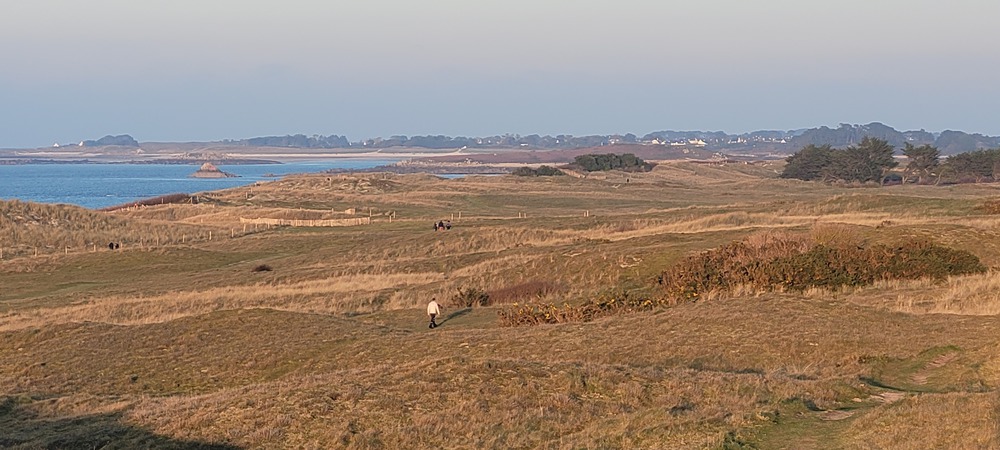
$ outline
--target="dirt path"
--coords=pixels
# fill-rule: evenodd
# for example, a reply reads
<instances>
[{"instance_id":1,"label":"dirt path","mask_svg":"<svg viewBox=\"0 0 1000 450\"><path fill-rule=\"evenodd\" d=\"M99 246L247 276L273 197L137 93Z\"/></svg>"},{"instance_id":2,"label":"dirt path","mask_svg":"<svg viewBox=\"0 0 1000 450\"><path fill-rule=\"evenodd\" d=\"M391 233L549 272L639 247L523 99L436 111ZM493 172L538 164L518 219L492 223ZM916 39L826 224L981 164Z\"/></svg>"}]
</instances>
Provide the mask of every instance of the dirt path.
<instances>
[{"instance_id":1,"label":"dirt path","mask_svg":"<svg viewBox=\"0 0 1000 450\"><path fill-rule=\"evenodd\" d=\"M931 370L938 369L946 365L954 360L958 357L958 352L948 352L940 355L928 363L925 367L913 374L912 378L911 378L914 383L920 385L927 385Z\"/></svg>"}]
</instances>

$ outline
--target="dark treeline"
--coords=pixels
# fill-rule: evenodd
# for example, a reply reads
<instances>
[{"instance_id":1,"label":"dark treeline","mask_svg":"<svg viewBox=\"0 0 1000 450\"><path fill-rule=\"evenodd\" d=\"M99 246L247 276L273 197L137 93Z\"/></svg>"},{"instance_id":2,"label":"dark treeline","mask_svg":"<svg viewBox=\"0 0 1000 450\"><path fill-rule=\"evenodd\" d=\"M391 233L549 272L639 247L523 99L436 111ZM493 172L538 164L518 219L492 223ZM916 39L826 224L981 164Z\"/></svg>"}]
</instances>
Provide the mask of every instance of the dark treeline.
<instances>
[{"instance_id":1,"label":"dark treeline","mask_svg":"<svg viewBox=\"0 0 1000 450\"><path fill-rule=\"evenodd\" d=\"M655 131L639 137L632 133L620 134L573 136L568 134L546 135L533 134L529 135L507 134L475 137L435 135L422 135L412 136L398 135L351 141L344 135L304 135L266 136L235 140L227 139L223 143L248 146L298 148L376 148L407 147L437 149L486 148L571 149L625 144L696 146L716 151L758 151L764 153L787 153L808 146L843 148L859 144L866 137L883 140L899 149L908 143L918 146L929 145L938 148L943 155L1000 147L1000 137L950 130L934 133L923 130L899 131L878 121L863 125L840 124L838 128L822 127L794 130L761 130L739 134L732 134L721 131ZM96 140L81 141L82 146L139 146L138 142L129 135L109 136Z\"/></svg>"},{"instance_id":2,"label":"dark treeline","mask_svg":"<svg viewBox=\"0 0 1000 450\"><path fill-rule=\"evenodd\" d=\"M899 170L895 170L899 164L894 157L895 147L882 139L864 137L859 145L840 149L833 148L829 145L808 145L786 159L787 163L780 177L812 181L839 182L875 182L881 184L888 182L915 183L960 183L994 181L1000 180L1000 148L959 153L942 160L940 151L936 146L925 144L918 146L906 142L901 151L906 158L906 165Z\"/></svg>"}]
</instances>

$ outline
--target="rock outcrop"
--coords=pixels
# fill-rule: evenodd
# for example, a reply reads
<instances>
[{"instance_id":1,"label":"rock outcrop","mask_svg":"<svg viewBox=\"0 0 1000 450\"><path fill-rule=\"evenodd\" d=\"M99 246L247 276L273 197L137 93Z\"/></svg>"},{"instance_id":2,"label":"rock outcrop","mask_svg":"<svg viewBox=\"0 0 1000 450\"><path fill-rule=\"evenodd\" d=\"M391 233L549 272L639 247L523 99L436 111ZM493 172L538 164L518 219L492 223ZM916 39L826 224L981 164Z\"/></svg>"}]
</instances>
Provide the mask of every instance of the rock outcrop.
<instances>
[{"instance_id":1,"label":"rock outcrop","mask_svg":"<svg viewBox=\"0 0 1000 450\"><path fill-rule=\"evenodd\" d=\"M194 173L190 176L197 178L221 178L238 177L238 175L225 172L216 167L213 163L206 162Z\"/></svg>"}]
</instances>

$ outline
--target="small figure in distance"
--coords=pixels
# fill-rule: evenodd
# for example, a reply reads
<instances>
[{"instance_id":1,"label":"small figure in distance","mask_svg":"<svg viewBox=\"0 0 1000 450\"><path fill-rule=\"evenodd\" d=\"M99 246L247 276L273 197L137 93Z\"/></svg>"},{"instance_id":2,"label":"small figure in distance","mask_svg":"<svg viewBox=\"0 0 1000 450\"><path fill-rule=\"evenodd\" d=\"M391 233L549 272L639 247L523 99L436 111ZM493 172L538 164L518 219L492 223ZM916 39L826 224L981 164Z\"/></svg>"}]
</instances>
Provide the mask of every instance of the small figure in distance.
<instances>
[{"instance_id":1,"label":"small figure in distance","mask_svg":"<svg viewBox=\"0 0 1000 450\"><path fill-rule=\"evenodd\" d=\"M115 250L120 249L120 243L115 243L114 246Z\"/></svg>"},{"instance_id":2,"label":"small figure in distance","mask_svg":"<svg viewBox=\"0 0 1000 450\"><path fill-rule=\"evenodd\" d=\"M438 326L435 320L437 315L439 315L443 308L436 302L436 298L432 298L427 307L427 313L430 319L429 328L433 329Z\"/></svg>"},{"instance_id":3,"label":"small figure in distance","mask_svg":"<svg viewBox=\"0 0 1000 450\"><path fill-rule=\"evenodd\" d=\"M111 241L108 245L109 250L114 250L115 248L115 244L112 242Z\"/></svg>"},{"instance_id":4,"label":"small figure in distance","mask_svg":"<svg viewBox=\"0 0 1000 450\"><path fill-rule=\"evenodd\" d=\"M439 230L442 231L446 230L445 229L445 225L443 221L439 221L437 225Z\"/></svg>"},{"instance_id":5,"label":"small figure in distance","mask_svg":"<svg viewBox=\"0 0 1000 450\"><path fill-rule=\"evenodd\" d=\"M445 228L446 230L450 230L452 226L452 225L450 220L446 221L445 222Z\"/></svg>"},{"instance_id":6,"label":"small figure in distance","mask_svg":"<svg viewBox=\"0 0 1000 450\"><path fill-rule=\"evenodd\" d=\"M439 229L438 223L436 221L433 225L434 229L434 231L438 231Z\"/></svg>"}]
</instances>

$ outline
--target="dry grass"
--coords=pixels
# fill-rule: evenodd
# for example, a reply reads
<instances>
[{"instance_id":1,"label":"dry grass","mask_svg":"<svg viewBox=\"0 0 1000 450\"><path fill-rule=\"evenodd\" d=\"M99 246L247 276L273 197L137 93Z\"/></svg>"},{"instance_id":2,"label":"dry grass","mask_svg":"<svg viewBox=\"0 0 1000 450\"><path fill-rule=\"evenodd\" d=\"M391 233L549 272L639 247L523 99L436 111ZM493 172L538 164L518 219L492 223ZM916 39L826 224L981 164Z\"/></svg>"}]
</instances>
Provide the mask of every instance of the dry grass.
<instances>
[{"instance_id":1,"label":"dry grass","mask_svg":"<svg viewBox=\"0 0 1000 450\"><path fill-rule=\"evenodd\" d=\"M971 394L967 392L913 397L897 403L881 406L872 413L878 419L854 421L848 429L845 448L883 448L906 449L948 448L961 449L991 449L997 447L997 438L1000 433L1000 404L996 393Z\"/></svg>"},{"instance_id":2,"label":"dry grass","mask_svg":"<svg viewBox=\"0 0 1000 450\"><path fill-rule=\"evenodd\" d=\"M400 302L394 298L395 292L380 299L375 295L383 291L400 291L413 286L442 281L441 275L436 273L418 273L414 274L383 274L355 275L287 284L224 287L203 291L174 292L150 297L106 297L60 307L18 311L0 315L0 332L65 323L96 322L124 325L157 323L224 310L267 308L291 311L339 314L381 308L385 302L396 302L396 307L414 307L419 301Z\"/></svg>"},{"instance_id":3,"label":"dry grass","mask_svg":"<svg viewBox=\"0 0 1000 450\"><path fill-rule=\"evenodd\" d=\"M848 299L859 303L873 305L896 311L915 314L1000 315L1000 279L994 271L988 273L951 277L943 282L932 280L902 280L882 281L869 288L849 295Z\"/></svg>"},{"instance_id":4,"label":"dry grass","mask_svg":"<svg viewBox=\"0 0 1000 450\"><path fill-rule=\"evenodd\" d=\"M833 292L814 288L798 294L760 293L745 285L707 294L703 301L589 322L499 329L494 308L446 309L439 328L428 331L422 307L430 297L447 298L461 288L478 287L498 297L536 296L538 279L560 289L540 295L546 302L579 304L609 291L650 290L658 273L683 257L737 240L759 238L761 231L807 233L817 242L859 239L863 244L926 237L972 252L990 264L1000 261L999 220L976 209L993 190L980 186L855 189L774 179L774 167L669 163L643 174L608 174L580 179L484 177L448 181L425 175L305 176L213 193L208 204L159 206L109 213L2 202L0 244L22 251L0 263L0 427L0 446L99 447L93 436L114 435L120 447L151 445L182 447L204 442L256 448L706 448L777 445L807 449L819 442L835 448L917 448L921 442L997 448L995 387L1000 383L1000 342L997 338L1000 284L989 275L954 277L943 282L897 281ZM371 226L336 229L264 229L240 238L239 217L333 219L351 210L375 216ZM131 240L150 232L173 237L156 250L62 254L55 246L36 259L23 250L54 237L73 243ZM895 382L904 399L890 405L871 400ZM435 233L429 224L455 216L453 230ZM849 419L827 422L825 412L850 409ZM937 361L934 349L945 349L955 358ZM190 239L212 230L216 239Z\"/></svg>"}]
</instances>

